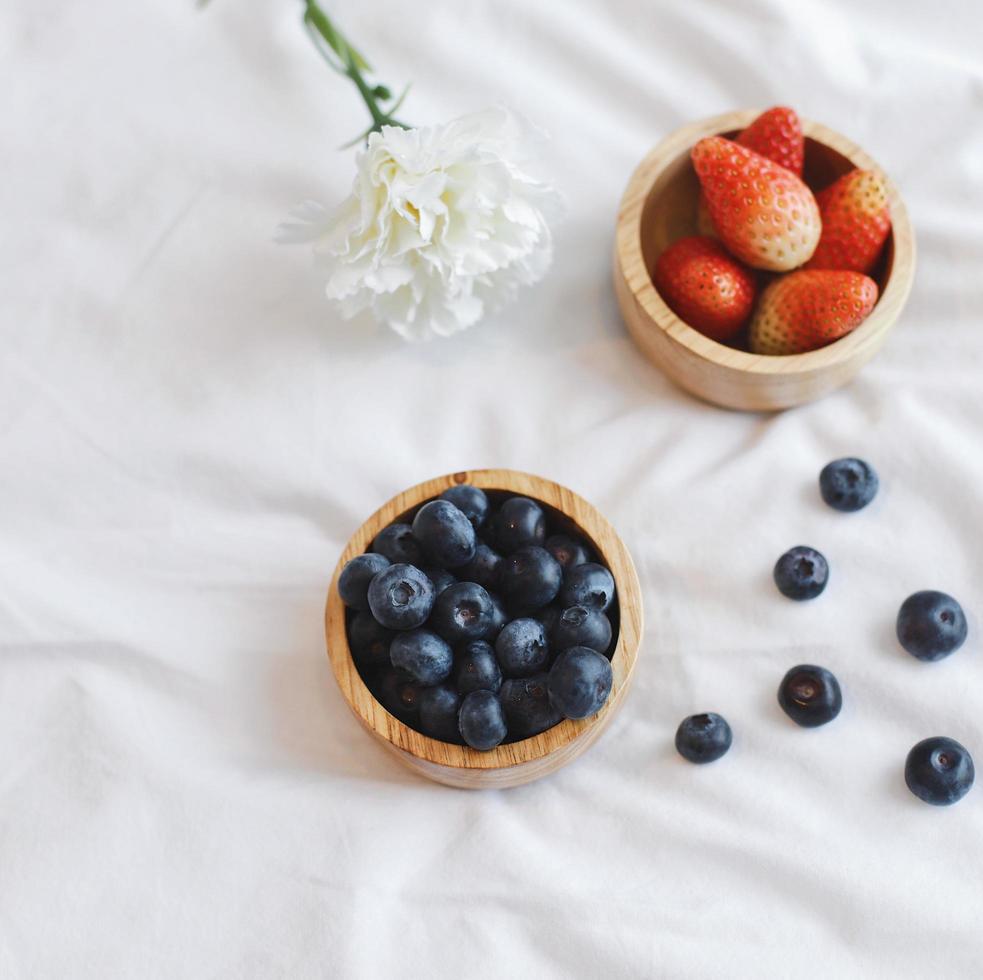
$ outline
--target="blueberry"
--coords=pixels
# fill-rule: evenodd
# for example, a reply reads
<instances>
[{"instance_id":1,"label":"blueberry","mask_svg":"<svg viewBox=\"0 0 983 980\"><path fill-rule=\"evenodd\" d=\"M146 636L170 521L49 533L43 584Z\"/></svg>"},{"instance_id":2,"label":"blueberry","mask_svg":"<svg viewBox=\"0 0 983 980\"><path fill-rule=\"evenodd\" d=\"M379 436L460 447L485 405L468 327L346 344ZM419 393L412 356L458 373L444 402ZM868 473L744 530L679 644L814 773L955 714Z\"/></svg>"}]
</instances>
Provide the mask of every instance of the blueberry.
<instances>
[{"instance_id":1,"label":"blueberry","mask_svg":"<svg viewBox=\"0 0 983 980\"><path fill-rule=\"evenodd\" d=\"M512 497L505 501L494 518L494 536L497 548L503 555L507 555L520 548L530 545L542 545L545 537L545 515L541 506L531 499L524 497Z\"/></svg>"},{"instance_id":2,"label":"blueberry","mask_svg":"<svg viewBox=\"0 0 983 980\"><path fill-rule=\"evenodd\" d=\"M613 680L611 663L598 652L587 647L572 647L559 655L549 671L548 682L549 697L554 707L567 718L580 719L593 715L603 707L611 691Z\"/></svg>"},{"instance_id":3,"label":"blueberry","mask_svg":"<svg viewBox=\"0 0 983 980\"><path fill-rule=\"evenodd\" d=\"M485 524L489 510L489 502L486 493L479 488L466 484L462 484L450 488L441 494L441 499L448 501L464 513L476 531Z\"/></svg>"},{"instance_id":4,"label":"blueberry","mask_svg":"<svg viewBox=\"0 0 983 980\"><path fill-rule=\"evenodd\" d=\"M339 577L338 586L339 595L346 606L358 610L369 610L367 591L372 578L390 564L389 560L381 554L369 553L357 556L346 563Z\"/></svg>"},{"instance_id":5,"label":"blueberry","mask_svg":"<svg viewBox=\"0 0 983 980\"><path fill-rule=\"evenodd\" d=\"M430 626L448 642L453 645L485 637L492 631L495 613L492 600L487 591L480 585L470 582L458 582L445 590L437 599L434 605Z\"/></svg>"},{"instance_id":6,"label":"blueberry","mask_svg":"<svg viewBox=\"0 0 983 980\"><path fill-rule=\"evenodd\" d=\"M427 566L422 569L424 573L431 581L434 587L435 595L439 596L445 589L454 584L457 580L454 575L444 569L433 566Z\"/></svg>"},{"instance_id":7,"label":"blueberry","mask_svg":"<svg viewBox=\"0 0 983 980\"><path fill-rule=\"evenodd\" d=\"M821 553L810 547L797 545L781 556L774 567L773 576L776 585L781 593L788 598L799 601L811 599L821 594L827 585L829 572L827 561Z\"/></svg>"},{"instance_id":8,"label":"blueberry","mask_svg":"<svg viewBox=\"0 0 983 980\"><path fill-rule=\"evenodd\" d=\"M420 569L410 564L393 564L376 575L369 585L368 598L372 614L381 625L390 629L407 630L421 626L429 617L434 605L435 593L433 585Z\"/></svg>"},{"instance_id":9,"label":"blueberry","mask_svg":"<svg viewBox=\"0 0 983 980\"><path fill-rule=\"evenodd\" d=\"M506 680L502 686L499 697L505 716L510 742L531 737L551 728L562 720L562 715L550 702L548 691L548 676L544 671L527 678L517 678Z\"/></svg>"},{"instance_id":10,"label":"blueberry","mask_svg":"<svg viewBox=\"0 0 983 980\"><path fill-rule=\"evenodd\" d=\"M395 564L411 564L419 567L423 562L423 553L418 543L415 539L410 525L402 523L394 523L385 528L377 535L372 544L372 551L382 555Z\"/></svg>"},{"instance_id":11,"label":"blueberry","mask_svg":"<svg viewBox=\"0 0 983 980\"><path fill-rule=\"evenodd\" d=\"M456 744L462 743L458 725L458 717L461 699L457 692L447 685L440 685L422 688L419 697L419 725L422 732L430 737Z\"/></svg>"},{"instance_id":12,"label":"blueberry","mask_svg":"<svg viewBox=\"0 0 983 980\"><path fill-rule=\"evenodd\" d=\"M471 561L455 570L461 581L477 582L487 590L495 588L498 583L499 570L502 562L501 556L485 543L479 542L476 546L475 553Z\"/></svg>"},{"instance_id":13,"label":"blueberry","mask_svg":"<svg viewBox=\"0 0 983 980\"><path fill-rule=\"evenodd\" d=\"M422 688L407 675L401 671L391 668L382 673L373 690L373 694L388 712L401 721L407 724L415 725L418 721L419 703Z\"/></svg>"},{"instance_id":14,"label":"blueberry","mask_svg":"<svg viewBox=\"0 0 983 980\"><path fill-rule=\"evenodd\" d=\"M943 592L928 590L915 593L906 599L899 610L896 626L897 636L904 649L918 659L924 661L934 661L944 658L958 649L966 639L968 630L966 617L958 601Z\"/></svg>"},{"instance_id":15,"label":"blueberry","mask_svg":"<svg viewBox=\"0 0 983 980\"><path fill-rule=\"evenodd\" d=\"M434 500L422 506L413 520L412 531L424 553L433 563L446 568L456 568L466 564L474 558L476 543L474 528L462 511L446 500Z\"/></svg>"},{"instance_id":16,"label":"blueberry","mask_svg":"<svg viewBox=\"0 0 983 980\"><path fill-rule=\"evenodd\" d=\"M506 624L500 633L495 643L495 652L503 673L508 677L529 676L539 671L548 663L549 647L546 632L542 624L538 620L530 618L518 618Z\"/></svg>"},{"instance_id":17,"label":"blueberry","mask_svg":"<svg viewBox=\"0 0 983 980\"><path fill-rule=\"evenodd\" d=\"M485 638L490 641L494 641L508 621L508 617L504 602L498 594L490 592L489 593L493 608L492 615L492 623Z\"/></svg>"},{"instance_id":18,"label":"blueberry","mask_svg":"<svg viewBox=\"0 0 983 980\"><path fill-rule=\"evenodd\" d=\"M437 684L449 677L453 664L453 653L446 641L429 629L420 628L400 633L393 639L390 648L390 658L393 666L404 671L420 684L426 686Z\"/></svg>"},{"instance_id":19,"label":"blueberry","mask_svg":"<svg viewBox=\"0 0 983 980\"><path fill-rule=\"evenodd\" d=\"M552 647L560 651L576 646L586 646L602 654L606 654L612 640L612 628L609 619L603 612L583 606L572 606L562 611L555 623L550 637Z\"/></svg>"},{"instance_id":20,"label":"blueberry","mask_svg":"<svg viewBox=\"0 0 983 980\"><path fill-rule=\"evenodd\" d=\"M390 666L389 649L395 633L381 626L370 613L360 611L353 616L348 627L348 640L353 660L360 671L369 671L377 668Z\"/></svg>"},{"instance_id":21,"label":"blueberry","mask_svg":"<svg viewBox=\"0 0 983 980\"><path fill-rule=\"evenodd\" d=\"M559 594L561 605L565 608L578 605L597 610L604 611L610 607L615 595L615 584L611 573L603 565L588 562L571 568L565 573L562 586Z\"/></svg>"},{"instance_id":22,"label":"blueberry","mask_svg":"<svg viewBox=\"0 0 983 980\"><path fill-rule=\"evenodd\" d=\"M970 753L959 743L951 738L938 736L925 739L914 746L907 756L905 767L905 782L913 794L926 803L938 806L950 805L959 801L972 787L975 776L974 764Z\"/></svg>"},{"instance_id":23,"label":"blueberry","mask_svg":"<svg viewBox=\"0 0 983 980\"><path fill-rule=\"evenodd\" d=\"M474 749L485 751L493 748L502 742L508 732L502 708L496 693L485 690L477 690L467 695L462 702L458 720L460 733L466 743Z\"/></svg>"},{"instance_id":24,"label":"blueberry","mask_svg":"<svg viewBox=\"0 0 983 980\"><path fill-rule=\"evenodd\" d=\"M544 548L537 546L525 546L515 551L502 560L499 577L501 591L507 603L511 608L527 612L540 608L551 602L559 591L563 579L561 566Z\"/></svg>"},{"instance_id":25,"label":"blueberry","mask_svg":"<svg viewBox=\"0 0 983 980\"><path fill-rule=\"evenodd\" d=\"M582 541L563 534L557 534L547 538L544 546L556 560L564 571L577 565L583 564L590 561L590 552Z\"/></svg>"},{"instance_id":26,"label":"blueberry","mask_svg":"<svg viewBox=\"0 0 983 980\"><path fill-rule=\"evenodd\" d=\"M857 458L842 458L827 464L820 473L819 480L820 491L823 499L830 507L843 512L853 512L861 509L871 502L878 491L879 481L877 474L869 464Z\"/></svg>"},{"instance_id":27,"label":"blueberry","mask_svg":"<svg viewBox=\"0 0 983 980\"><path fill-rule=\"evenodd\" d=\"M717 713L704 713L690 716L684 719L678 727L675 737L675 747L681 756L691 762L700 764L714 761L726 754L732 743L732 731L726 720Z\"/></svg>"},{"instance_id":28,"label":"blueberry","mask_svg":"<svg viewBox=\"0 0 983 980\"><path fill-rule=\"evenodd\" d=\"M842 708L842 693L836 677L827 669L811 665L799 665L788 671L782 681L778 691L778 701L785 713L797 724L803 727L816 727L826 724L836 718Z\"/></svg>"},{"instance_id":29,"label":"blueberry","mask_svg":"<svg viewBox=\"0 0 983 980\"><path fill-rule=\"evenodd\" d=\"M475 690L489 690L497 693L502 685L502 673L492 645L483 640L469 642L459 653L454 667L454 678L457 691L462 695L466 695Z\"/></svg>"}]
</instances>

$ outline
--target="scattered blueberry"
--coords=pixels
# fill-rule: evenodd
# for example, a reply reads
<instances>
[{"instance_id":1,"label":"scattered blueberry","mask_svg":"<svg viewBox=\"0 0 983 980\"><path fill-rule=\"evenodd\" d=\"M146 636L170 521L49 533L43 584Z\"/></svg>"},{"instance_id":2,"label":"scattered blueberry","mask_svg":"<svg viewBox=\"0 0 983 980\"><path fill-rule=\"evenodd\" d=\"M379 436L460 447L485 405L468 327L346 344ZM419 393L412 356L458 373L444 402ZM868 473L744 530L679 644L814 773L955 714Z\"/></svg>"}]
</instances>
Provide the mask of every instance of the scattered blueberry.
<instances>
[{"instance_id":1,"label":"scattered blueberry","mask_svg":"<svg viewBox=\"0 0 983 980\"><path fill-rule=\"evenodd\" d=\"M548 680L549 698L554 707L567 718L580 719L593 715L603 707L611 691L613 679L611 663L598 652L587 647L573 647L560 654L549 671Z\"/></svg>"},{"instance_id":2,"label":"scattered blueberry","mask_svg":"<svg viewBox=\"0 0 983 980\"><path fill-rule=\"evenodd\" d=\"M371 671L377 668L390 666L389 650L392 639L396 634L380 625L368 611L359 611L351 619L348 626L348 638L353 660L360 671Z\"/></svg>"},{"instance_id":3,"label":"scattered blueberry","mask_svg":"<svg viewBox=\"0 0 983 980\"><path fill-rule=\"evenodd\" d=\"M390 645L390 658L393 666L404 671L422 685L428 686L437 684L449 677L453 664L453 653L446 641L429 629L419 628L397 634Z\"/></svg>"},{"instance_id":4,"label":"scattered blueberry","mask_svg":"<svg viewBox=\"0 0 983 980\"><path fill-rule=\"evenodd\" d=\"M566 608L578 605L601 611L608 609L614 599L615 591L614 579L608 569L597 563L589 562L572 567L565 573L559 595L562 606Z\"/></svg>"},{"instance_id":5,"label":"scattered blueberry","mask_svg":"<svg viewBox=\"0 0 983 980\"><path fill-rule=\"evenodd\" d=\"M827 669L811 665L799 665L788 671L782 681L778 691L778 701L785 713L797 724L804 727L817 727L832 721L840 712L842 705L841 689L835 676Z\"/></svg>"},{"instance_id":6,"label":"scattered blueberry","mask_svg":"<svg viewBox=\"0 0 983 980\"><path fill-rule=\"evenodd\" d=\"M459 732L458 719L461 697L449 685L441 685L425 687L419 693L419 725L424 734L443 741L460 744L462 740Z\"/></svg>"},{"instance_id":7,"label":"scattered blueberry","mask_svg":"<svg viewBox=\"0 0 983 980\"><path fill-rule=\"evenodd\" d=\"M547 538L544 546L556 560L564 571L577 565L583 564L590 561L590 553L584 543L564 534L557 534Z\"/></svg>"},{"instance_id":8,"label":"scattered blueberry","mask_svg":"<svg viewBox=\"0 0 983 980\"><path fill-rule=\"evenodd\" d=\"M369 610L367 594L369 583L376 574L390 565L389 560L381 554L367 553L355 557L346 563L339 577L338 586L339 595L346 606L358 610Z\"/></svg>"},{"instance_id":9,"label":"scattered blueberry","mask_svg":"<svg viewBox=\"0 0 983 980\"><path fill-rule=\"evenodd\" d=\"M503 683L499 696L505 716L510 742L531 737L551 728L562 720L562 715L550 702L548 690L548 676L544 671L527 678L515 678L507 680Z\"/></svg>"},{"instance_id":10,"label":"scattered blueberry","mask_svg":"<svg viewBox=\"0 0 983 980\"><path fill-rule=\"evenodd\" d=\"M502 560L499 576L501 590L506 602L511 608L525 612L529 612L547 605L554 599L559 591L563 579L561 566L544 548L537 546L525 546L515 551Z\"/></svg>"},{"instance_id":11,"label":"scattered blueberry","mask_svg":"<svg viewBox=\"0 0 983 980\"><path fill-rule=\"evenodd\" d=\"M555 623L550 636L552 648L560 651L576 646L586 646L602 654L606 654L612 640L612 628L609 619L603 612L583 606L572 606L562 611Z\"/></svg>"},{"instance_id":12,"label":"scattered blueberry","mask_svg":"<svg viewBox=\"0 0 983 980\"><path fill-rule=\"evenodd\" d=\"M495 643L495 652L503 673L508 677L529 676L539 671L548 663L549 647L546 632L541 622L531 618L520 618L511 621L504 626Z\"/></svg>"},{"instance_id":13,"label":"scattered blueberry","mask_svg":"<svg viewBox=\"0 0 983 980\"><path fill-rule=\"evenodd\" d=\"M897 636L904 649L918 659L924 661L937 661L956 651L966 640L968 630L966 617L958 601L943 592L928 590L914 593L901 604L896 625Z\"/></svg>"},{"instance_id":14,"label":"scattered blueberry","mask_svg":"<svg viewBox=\"0 0 983 980\"><path fill-rule=\"evenodd\" d=\"M416 514L412 527L413 535L425 554L433 563L446 568L456 568L466 564L474 557L476 545L475 531L465 514L447 500L435 500L423 505Z\"/></svg>"},{"instance_id":15,"label":"scattered blueberry","mask_svg":"<svg viewBox=\"0 0 983 980\"><path fill-rule=\"evenodd\" d=\"M372 551L385 556L392 564L410 564L419 567L423 562L423 553L419 544L414 537L412 529L409 524L395 523L385 528L377 535L372 544Z\"/></svg>"},{"instance_id":16,"label":"scattered blueberry","mask_svg":"<svg viewBox=\"0 0 983 980\"><path fill-rule=\"evenodd\" d=\"M861 509L871 502L878 491L879 481L877 474L869 464L857 458L842 458L827 464L822 470L819 477L820 490L823 500L831 507L842 512L853 512Z\"/></svg>"},{"instance_id":17,"label":"scattered blueberry","mask_svg":"<svg viewBox=\"0 0 983 980\"><path fill-rule=\"evenodd\" d=\"M494 519L494 534L497 548L502 555L507 555L520 548L530 545L542 545L545 537L545 515L541 506L531 499L524 497L511 497L503 503Z\"/></svg>"},{"instance_id":18,"label":"scattered blueberry","mask_svg":"<svg viewBox=\"0 0 983 980\"><path fill-rule=\"evenodd\" d=\"M774 581L780 592L788 598L799 601L811 599L821 594L827 585L829 572L827 561L821 553L810 547L804 546L795 546L778 559L773 572Z\"/></svg>"},{"instance_id":19,"label":"scattered blueberry","mask_svg":"<svg viewBox=\"0 0 983 980\"><path fill-rule=\"evenodd\" d=\"M466 484L462 484L450 488L441 494L441 499L448 501L464 513L476 531L485 524L489 510L489 503L487 495L479 488Z\"/></svg>"},{"instance_id":20,"label":"scattered blueberry","mask_svg":"<svg viewBox=\"0 0 983 980\"><path fill-rule=\"evenodd\" d=\"M368 600L372 614L381 625L391 629L406 630L420 627L430 615L434 605L435 594L433 585L420 569L410 564L393 564L376 575L369 585Z\"/></svg>"},{"instance_id":21,"label":"scattered blueberry","mask_svg":"<svg viewBox=\"0 0 983 980\"><path fill-rule=\"evenodd\" d=\"M970 754L959 742L947 737L937 736L920 741L909 751L905 766L905 782L913 794L924 802L938 806L946 806L958 802L972 787L975 776L974 764Z\"/></svg>"},{"instance_id":22,"label":"scattered blueberry","mask_svg":"<svg viewBox=\"0 0 983 980\"><path fill-rule=\"evenodd\" d=\"M717 713L704 713L690 716L684 719L678 727L675 738L675 747L681 756L691 762L700 764L714 761L726 754L732 743L732 731L726 720Z\"/></svg>"},{"instance_id":23,"label":"scattered blueberry","mask_svg":"<svg viewBox=\"0 0 983 980\"><path fill-rule=\"evenodd\" d=\"M435 601L430 627L452 645L486 637L492 631L495 612L490 595L482 586L471 582L459 582L447 588Z\"/></svg>"},{"instance_id":24,"label":"scattered blueberry","mask_svg":"<svg viewBox=\"0 0 983 980\"><path fill-rule=\"evenodd\" d=\"M496 694L486 690L477 690L469 694L464 698L459 711L459 731L465 742L474 749L484 751L493 748L502 742L508 732L502 707Z\"/></svg>"},{"instance_id":25,"label":"scattered blueberry","mask_svg":"<svg viewBox=\"0 0 983 980\"><path fill-rule=\"evenodd\" d=\"M422 570L432 582L435 591L435 595L439 596L445 589L454 584L458 580L452 574L445 569L434 566L426 566Z\"/></svg>"},{"instance_id":26,"label":"scattered blueberry","mask_svg":"<svg viewBox=\"0 0 983 980\"><path fill-rule=\"evenodd\" d=\"M374 691L377 699L390 714L407 724L416 724L418 717L419 701L422 688L407 675L399 670L390 668L382 673Z\"/></svg>"},{"instance_id":27,"label":"scattered blueberry","mask_svg":"<svg viewBox=\"0 0 983 980\"><path fill-rule=\"evenodd\" d=\"M469 581L478 583L487 590L495 589L498 584L499 572L502 560L501 556L485 543L479 542L476 546L475 553L471 561L457 569L456 572L461 581Z\"/></svg>"},{"instance_id":28,"label":"scattered blueberry","mask_svg":"<svg viewBox=\"0 0 983 980\"><path fill-rule=\"evenodd\" d=\"M502 685L502 673L493 648L487 641L477 640L469 643L461 650L456 659L454 670L455 687L459 694L466 695L475 690L489 690L497 693Z\"/></svg>"}]
</instances>

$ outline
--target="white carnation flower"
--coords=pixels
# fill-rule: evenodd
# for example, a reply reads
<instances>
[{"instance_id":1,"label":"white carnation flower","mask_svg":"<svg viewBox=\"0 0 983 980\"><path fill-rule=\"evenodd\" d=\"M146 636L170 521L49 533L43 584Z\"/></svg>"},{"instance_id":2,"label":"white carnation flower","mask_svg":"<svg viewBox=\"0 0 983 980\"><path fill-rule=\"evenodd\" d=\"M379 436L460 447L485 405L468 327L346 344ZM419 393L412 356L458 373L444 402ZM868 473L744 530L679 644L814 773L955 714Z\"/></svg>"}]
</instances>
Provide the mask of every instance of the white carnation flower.
<instances>
[{"instance_id":1,"label":"white carnation flower","mask_svg":"<svg viewBox=\"0 0 983 980\"><path fill-rule=\"evenodd\" d=\"M332 215L313 202L295 213L296 222L282 227L281 241L311 241L329 272L326 292L348 318L366 308L406 339L417 340L452 334L476 323L487 312L512 299L520 285L533 284L544 276L552 261L552 238L546 217L558 211L558 192L529 172L529 142L538 132L504 108L497 107L437 126L415 129L387 126L369 136L366 148L357 155L357 173L351 195Z\"/></svg>"}]
</instances>

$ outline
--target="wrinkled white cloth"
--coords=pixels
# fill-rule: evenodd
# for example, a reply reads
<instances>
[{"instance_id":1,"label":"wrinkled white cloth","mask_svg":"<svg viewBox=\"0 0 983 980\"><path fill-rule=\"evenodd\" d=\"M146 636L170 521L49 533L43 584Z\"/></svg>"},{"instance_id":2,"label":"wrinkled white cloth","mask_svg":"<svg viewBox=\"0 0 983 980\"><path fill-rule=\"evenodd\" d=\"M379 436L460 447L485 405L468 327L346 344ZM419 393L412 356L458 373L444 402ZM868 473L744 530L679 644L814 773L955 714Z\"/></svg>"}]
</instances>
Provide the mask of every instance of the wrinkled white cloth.
<instances>
[{"instance_id":1,"label":"wrinkled white cloth","mask_svg":"<svg viewBox=\"0 0 983 980\"><path fill-rule=\"evenodd\" d=\"M299 25L299 2L98 4L7 3L0 13L2 351L0 373L0 977L19 978L740 977L978 977L982 960L983 786L948 811L920 805L903 786L902 765L911 744L933 733L955 736L983 761L981 358L983 354L983 72L978 5L822 2L465 2L335 4L333 11L389 85L415 82L402 116L433 123L502 100L552 132L548 165L569 203L550 276L506 312L457 337L420 348L329 311L308 255L273 244L274 226L295 202L348 193L353 154L335 149L365 126L357 98L318 58ZM400 489L438 473L485 465L531 470L571 486L607 512L635 556L643 586L647 627L635 685L616 724L590 752L553 777L514 791L467 793L415 778L368 739L345 707L324 658L321 607L341 547L366 515ZM900 185L918 234L919 265L912 297L887 347L852 386L806 408L769 417L725 412L684 396L636 353L620 322L609 277L614 218L622 188L642 154L681 123L732 108L787 103L863 144ZM897 649L892 626L899 601L918 588L943 588L963 600L972 626L967 647L943 663L922 665ZM819 662L838 673L846 695L841 718L820 732L795 729L775 704L777 681L796 662ZM879 468L883 490L868 511L843 517L820 504L815 479L825 461L860 454ZM833 564L830 588L812 605L783 601L769 580L776 555L798 542L822 548ZM700 709L725 713L736 732L731 755L711 767L688 766L671 747L678 720Z\"/></svg>"}]
</instances>

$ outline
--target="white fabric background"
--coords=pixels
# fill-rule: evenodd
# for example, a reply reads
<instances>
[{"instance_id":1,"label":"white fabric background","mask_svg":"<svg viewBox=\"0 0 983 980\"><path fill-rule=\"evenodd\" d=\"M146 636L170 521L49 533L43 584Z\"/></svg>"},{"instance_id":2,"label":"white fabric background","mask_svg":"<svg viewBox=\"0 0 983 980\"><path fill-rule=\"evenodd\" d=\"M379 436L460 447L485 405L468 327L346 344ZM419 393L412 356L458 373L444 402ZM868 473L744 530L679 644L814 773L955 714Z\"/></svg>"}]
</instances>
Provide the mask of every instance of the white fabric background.
<instances>
[{"instance_id":1,"label":"white fabric background","mask_svg":"<svg viewBox=\"0 0 983 980\"><path fill-rule=\"evenodd\" d=\"M332 7L388 83L415 82L404 116L428 123L504 99L553 132L547 163L570 202L550 277L505 314L452 341L414 349L363 322L340 323L325 305L307 253L272 245L273 227L299 199L339 199L351 183L351 153L335 149L365 124L356 96L320 62L299 26L300 4L282 0L76 4L5 2L0 15L2 352L0 378L0 977L38 978L979 976L983 954L983 788L944 812L917 803L900 776L907 748L927 734L952 734L983 759L983 666L980 659L983 297L983 20L975 3L725 2L366 2ZM347 711L327 668L321 631L324 593L342 544L369 512L401 488L438 473L479 465L525 468L572 486L606 511L634 553L644 587L647 629L635 687L614 727L586 757L548 780L509 792L460 793L416 779L370 742ZM901 186L917 232L921 259L911 301L886 349L853 386L805 409L768 417L723 412L683 396L637 355L621 326L608 278L616 202L634 165L661 136L686 121L730 108L785 102L864 144ZM971 642L948 662L922 666L895 647L892 618L902 597L927 586L959 595L971 616ZM847 700L841 719L820 733L794 729L773 698L786 668L815 660L837 671ZM880 468L884 490L869 511L844 518L820 505L814 479L826 460L855 452ZM821 601L803 607L780 599L769 582L772 562L784 548L804 541L829 554L833 579ZM689 767L671 749L677 721L695 710L721 710L736 729L734 751L713 767Z\"/></svg>"}]
</instances>

